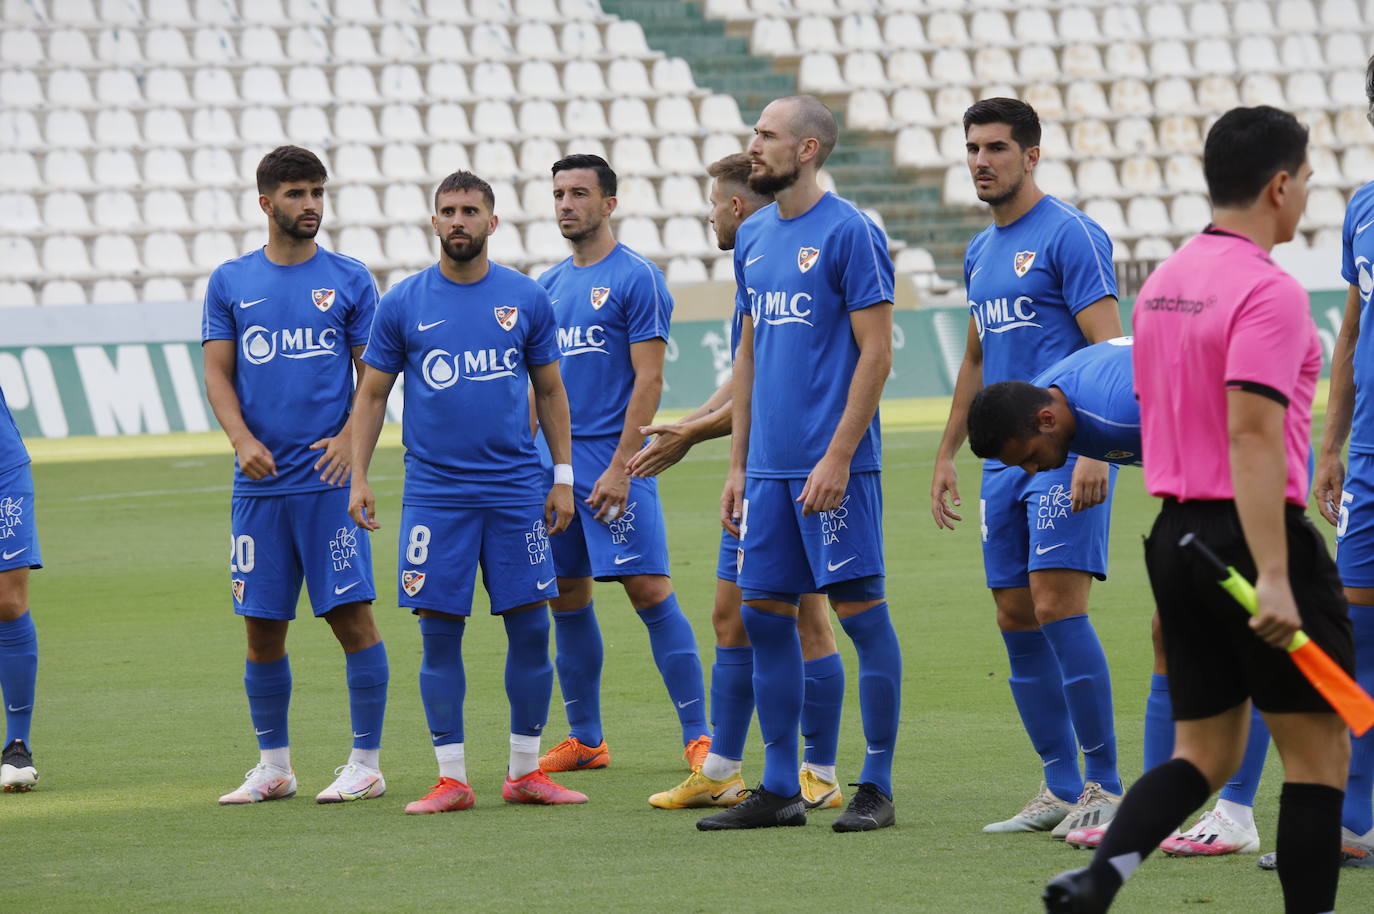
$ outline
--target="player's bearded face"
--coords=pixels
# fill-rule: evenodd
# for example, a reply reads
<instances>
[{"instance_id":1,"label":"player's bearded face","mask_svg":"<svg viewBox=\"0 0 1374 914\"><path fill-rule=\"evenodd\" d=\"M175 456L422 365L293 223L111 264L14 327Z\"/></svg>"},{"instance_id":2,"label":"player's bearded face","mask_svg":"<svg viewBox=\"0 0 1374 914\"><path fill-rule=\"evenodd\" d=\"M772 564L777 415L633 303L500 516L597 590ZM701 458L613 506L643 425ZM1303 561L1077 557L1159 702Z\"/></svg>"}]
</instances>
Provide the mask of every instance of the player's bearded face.
<instances>
[{"instance_id":1,"label":"player's bearded face","mask_svg":"<svg viewBox=\"0 0 1374 914\"><path fill-rule=\"evenodd\" d=\"M284 185L271 197L271 217L280 230L288 237L298 240L309 240L315 238L320 228L324 207L324 191L322 185L308 186L301 182L289 185Z\"/></svg>"},{"instance_id":2,"label":"player's bearded face","mask_svg":"<svg viewBox=\"0 0 1374 914\"><path fill-rule=\"evenodd\" d=\"M468 262L481 255L485 248L486 242L490 232L485 230L479 230L469 234L463 227L455 227L447 236L441 237L440 244L445 254L451 259L457 262Z\"/></svg>"},{"instance_id":3,"label":"player's bearded face","mask_svg":"<svg viewBox=\"0 0 1374 914\"><path fill-rule=\"evenodd\" d=\"M793 185L799 179L801 168L800 147L786 151L778 149L768 150L773 154L766 158L762 156L754 156L751 161L751 171L749 179L749 187L758 194L769 195L776 194ZM782 162L768 160L778 158L780 153L786 157Z\"/></svg>"}]
</instances>

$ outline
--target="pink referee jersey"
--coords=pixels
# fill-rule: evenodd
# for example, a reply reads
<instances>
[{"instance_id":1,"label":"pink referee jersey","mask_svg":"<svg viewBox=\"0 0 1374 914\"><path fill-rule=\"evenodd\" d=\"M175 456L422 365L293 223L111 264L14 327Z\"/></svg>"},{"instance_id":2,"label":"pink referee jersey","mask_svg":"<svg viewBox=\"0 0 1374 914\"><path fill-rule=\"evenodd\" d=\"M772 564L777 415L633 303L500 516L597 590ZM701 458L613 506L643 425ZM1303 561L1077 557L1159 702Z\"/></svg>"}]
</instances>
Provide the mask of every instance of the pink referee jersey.
<instances>
[{"instance_id":1,"label":"pink referee jersey","mask_svg":"<svg viewBox=\"0 0 1374 914\"><path fill-rule=\"evenodd\" d=\"M1229 460L1227 389L1242 389L1270 397L1286 406L1284 431L1287 466L1286 501L1302 506L1306 502L1312 402L1321 366L1321 350L1306 291L1259 247L1243 236L1209 227L1161 264L1142 286L1134 310L1134 386L1141 408L1145 484L1152 495L1189 500L1234 499Z\"/></svg>"}]
</instances>

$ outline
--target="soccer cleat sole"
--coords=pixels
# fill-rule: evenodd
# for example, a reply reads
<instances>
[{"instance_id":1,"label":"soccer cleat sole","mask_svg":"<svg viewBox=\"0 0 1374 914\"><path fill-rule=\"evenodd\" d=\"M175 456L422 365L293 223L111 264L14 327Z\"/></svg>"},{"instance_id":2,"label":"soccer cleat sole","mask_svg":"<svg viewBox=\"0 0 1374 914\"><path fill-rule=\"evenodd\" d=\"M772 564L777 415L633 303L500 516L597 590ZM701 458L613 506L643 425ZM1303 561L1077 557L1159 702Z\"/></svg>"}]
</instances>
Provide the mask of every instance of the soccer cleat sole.
<instances>
[{"instance_id":1,"label":"soccer cleat sole","mask_svg":"<svg viewBox=\"0 0 1374 914\"><path fill-rule=\"evenodd\" d=\"M375 790L371 787L364 791L349 795L342 792L328 796L323 794L315 796L316 802L321 805L340 804L369 799L381 798L385 793L385 786Z\"/></svg>"},{"instance_id":2,"label":"soccer cleat sole","mask_svg":"<svg viewBox=\"0 0 1374 914\"><path fill-rule=\"evenodd\" d=\"M258 803L289 799L296 796L296 790L290 792L279 796L269 796L265 797L260 800L252 800L251 798L239 799L232 799L227 796L219 798L218 805L251 805Z\"/></svg>"}]
</instances>

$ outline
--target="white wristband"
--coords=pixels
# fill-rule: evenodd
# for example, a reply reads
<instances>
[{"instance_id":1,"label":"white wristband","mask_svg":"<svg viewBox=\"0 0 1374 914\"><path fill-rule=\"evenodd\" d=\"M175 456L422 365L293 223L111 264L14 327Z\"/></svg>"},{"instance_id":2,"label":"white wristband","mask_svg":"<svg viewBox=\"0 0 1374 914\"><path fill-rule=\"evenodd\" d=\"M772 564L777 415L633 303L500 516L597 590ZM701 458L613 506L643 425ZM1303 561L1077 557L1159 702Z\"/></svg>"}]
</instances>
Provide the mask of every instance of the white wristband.
<instances>
[{"instance_id":1,"label":"white wristband","mask_svg":"<svg viewBox=\"0 0 1374 914\"><path fill-rule=\"evenodd\" d=\"M572 486L574 482L573 467L569 464L555 464L553 468L554 485L565 485Z\"/></svg>"}]
</instances>

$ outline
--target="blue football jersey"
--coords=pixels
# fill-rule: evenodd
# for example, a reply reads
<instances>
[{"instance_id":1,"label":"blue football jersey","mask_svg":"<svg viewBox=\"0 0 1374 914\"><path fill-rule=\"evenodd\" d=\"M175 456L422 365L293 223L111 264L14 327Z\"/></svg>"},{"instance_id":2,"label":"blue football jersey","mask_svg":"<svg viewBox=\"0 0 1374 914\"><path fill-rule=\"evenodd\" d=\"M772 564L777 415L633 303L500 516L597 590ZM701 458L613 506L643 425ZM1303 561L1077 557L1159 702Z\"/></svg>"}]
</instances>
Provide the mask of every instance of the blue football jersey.
<instances>
[{"instance_id":1,"label":"blue football jersey","mask_svg":"<svg viewBox=\"0 0 1374 914\"><path fill-rule=\"evenodd\" d=\"M851 202L827 192L808 212L789 220L780 217L775 203L758 210L741 225L736 236L734 267L737 285L737 309L748 309L752 321L755 370L747 474L765 478L805 478L825 453L844 409L860 352L850 325L850 312L893 301L894 272L883 231ZM851 473L881 469L880 422L876 412L851 461Z\"/></svg>"},{"instance_id":2,"label":"blue football jersey","mask_svg":"<svg viewBox=\"0 0 1374 914\"><path fill-rule=\"evenodd\" d=\"M1070 353L1088 344L1075 319L1078 312L1104 297L1117 295L1111 241L1102 229L1080 211L1048 195L1009 226L991 225L971 241L965 255L964 278L968 292L968 304L983 350L983 384L1030 379Z\"/></svg>"},{"instance_id":3,"label":"blue football jersey","mask_svg":"<svg viewBox=\"0 0 1374 914\"><path fill-rule=\"evenodd\" d=\"M319 247L310 261L288 267L271 263L262 248L221 264L210 276L204 303L202 340L234 340L237 344L234 385L248 430L271 451L279 474L254 482L236 468L234 495L276 495L327 488L312 468L323 452L308 449L317 440L335 435L347 420L354 389L351 349L366 344L377 302L376 286L366 266L356 259Z\"/></svg>"},{"instance_id":4,"label":"blue football jersey","mask_svg":"<svg viewBox=\"0 0 1374 914\"><path fill-rule=\"evenodd\" d=\"M1351 452L1374 453L1374 330L1370 316L1371 295L1374 291L1374 182L1359 188L1352 197L1345 214L1342 236L1342 276L1349 284L1358 288L1360 299L1360 332L1354 355L1355 404L1352 419L1350 446Z\"/></svg>"},{"instance_id":5,"label":"blue football jersey","mask_svg":"<svg viewBox=\"0 0 1374 914\"><path fill-rule=\"evenodd\" d=\"M544 273L538 280L551 297L558 326L558 345L562 355L561 371L571 407L573 437L620 436L635 377L630 351L631 343L668 338L673 302L662 273L654 264L620 243L604 259L587 267L576 267L570 257Z\"/></svg>"},{"instance_id":6,"label":"blue football jersey","mask_svg":"<svg viewBox=\"0 0 1374 914\"><path fill-rule=\"evenodd\" d=\"M1091 458L1121 465L1141 466L1141 436L1139 404L1134 395L1132 367L1133 341L1131 337L1121 337L1089 346L1072 353L1035 378L1032 383L1042 387L1056 387L1063 392L1075 417L1075 434L1070 443L1070 452Z\"/></svg>"},{"instance_id":7,"label":"blue football jersey","mask_svg":"<svg viewBox=\"0 0 1374 914\"><path fill-rule=\"evenodd\" d=\"M493 263L484 279L463 285L444 277L437 264L400 282L382 298L363 361L381 371L403 375L403 437L406 471L403 501L407 504L466 507L544 503L543 476L529 422L529 366L558 362L557 326L547 293L533 280L512 269Z\"/></svg>"},{"instance_id":8,"label":"blue football jersey","mask_svg":"<svg viewBox=\"0 0 1374 914\"><path fill-rule=\"evenodd\" d=\"M0 474L28 463L30 459L16 422L9 408L2 389L0 389Z\"/></svg>"}]
</instances>

